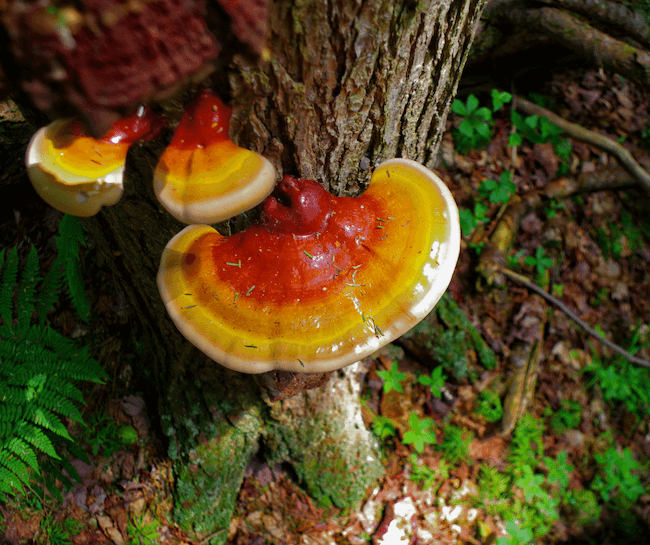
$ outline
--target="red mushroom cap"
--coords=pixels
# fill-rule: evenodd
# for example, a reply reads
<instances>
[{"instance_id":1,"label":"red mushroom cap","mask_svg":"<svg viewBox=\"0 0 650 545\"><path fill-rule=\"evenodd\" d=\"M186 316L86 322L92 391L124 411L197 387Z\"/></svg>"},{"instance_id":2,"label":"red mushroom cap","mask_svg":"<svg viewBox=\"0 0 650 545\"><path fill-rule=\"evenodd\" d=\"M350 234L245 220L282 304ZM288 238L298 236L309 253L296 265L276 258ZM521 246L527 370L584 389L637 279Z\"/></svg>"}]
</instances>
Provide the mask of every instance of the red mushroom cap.
<instances>
[{"instance_id":1,"label":"red mushroom cap","mask_svg":"<svg viewBox=\"0 0 650 545\"><path fill-rule=\"evenodd\" d=\"M142 106L133 114L117 121L103 138L97 139L87 135L80 121L66 119L58 120L36 132L28 145L26 156L26 164L29 177L38 194L49 204L60 211L79 216L93 216L105 205L112 205L119 201L123 191L123 179L126 156L129 148L133 143L154 138L164 125L164 120L158 117L146 106Z\"/></svg>"},{"instance_id":2,"label":"red mushroom cap","mask_svg":"<svg viewBox=\"0 0 650 545\"><path fill-rule=\"evenodd\" d=\"M238 147L230 141L228 133L231 109L210 91L204 90L194 102L187 107L171 141L160 159L154 174L154 189L159 200L165 209L177 219L186 223L214 223L228 219L257 205L271 192L276 180L275 170L269 161L255 152Z\"/></svg>"},{"instance_id":3,"label":"red mushroom cap","mask_svg":"<svg viewBox=\"0 0 650 545\"><path fill-rule=\"evenodd\" d=\"M408 330L428 314L449 284L459 254L460 228L457 208L447 187L430 171L411 160L395 159L380 165L374 173L368 190L359 198L339 198L331 196L316 182L286 177L264 203L261 222L227 238L205 225L188 226L171 240L164 251L158 276L158 285L169 314L184 335L215 361L240 372L259 373L275 369L308 372L322 372L338 368L361 359Z\"/></svg>"}]
</instances>

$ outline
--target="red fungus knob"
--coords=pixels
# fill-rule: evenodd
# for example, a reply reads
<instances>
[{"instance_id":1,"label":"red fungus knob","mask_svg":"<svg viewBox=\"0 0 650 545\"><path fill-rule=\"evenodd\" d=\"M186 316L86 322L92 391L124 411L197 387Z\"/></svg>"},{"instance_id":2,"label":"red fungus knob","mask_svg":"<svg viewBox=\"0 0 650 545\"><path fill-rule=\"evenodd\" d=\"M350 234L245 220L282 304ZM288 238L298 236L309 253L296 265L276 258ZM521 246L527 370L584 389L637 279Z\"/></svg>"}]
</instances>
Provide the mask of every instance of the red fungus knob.
<instances>
[{"instance_id":1,"label":"red fungus knob","mask_svg":"<svg viewBox=\"0 0 650 545\"><path fill-rule=\"evenodd\" d=\"M331 206L330 194L315 181L295 178L285 174L281 183L277 185L274 191L264 202L262 209L262 222L269 230L292 233L298 235L305 235L323 230L330 216Z\"/></svg>"}]
</instances>

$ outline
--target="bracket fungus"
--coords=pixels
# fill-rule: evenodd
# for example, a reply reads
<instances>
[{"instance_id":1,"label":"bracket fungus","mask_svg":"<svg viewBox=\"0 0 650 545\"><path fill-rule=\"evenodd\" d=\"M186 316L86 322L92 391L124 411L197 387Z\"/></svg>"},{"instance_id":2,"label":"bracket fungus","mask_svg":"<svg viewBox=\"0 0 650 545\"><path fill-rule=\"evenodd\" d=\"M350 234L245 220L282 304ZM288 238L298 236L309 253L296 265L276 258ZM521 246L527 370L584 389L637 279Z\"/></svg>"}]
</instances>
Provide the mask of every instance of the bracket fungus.
<instances>
[{"instance_id":1,"label":"bracket fungus","mask_svg":"<svg viewBox=\"0 0 650 545\"><path fill-rule=\"evenodd\" d=\"M80 121L68 119L58 120L38 130L28 144L26 155L27 174L39 196L53 207L65 213L85 217L94 215L105 205L112 205L118 202L123 192L123 180L127 151L134 142L152 139L164 125L164 121L153 114L147 106L141 106L135 113L114 123L104 137L97 139L87 135Z\"/></svg>"},{"instance_id":2,"label":"bracket fungus","mask_svg":"<svg viewBox=\"0 0 650 545\"><path fill-rule=\"evenodd\" d=\"M163 253L156 282L168 312L183 335L213 360L238 372L253 373L281 370L300 372L325 372L340 368L367 356L413 327L430 312L449 285L460 251L460 227L458 209L448 188L436 175L418 163L407 159L392 159L381 164L373 174L368 189L360 198L333 197L316 182L285 177L262 206L262 221L226 238L207 225L190 225L171 239Z\"/></svg>"},{"instance_id":3,"label":"bracket fungus","mask_svg":"<svg viewBox=\"0 0 650 545\"><path fill-rule=\"evenodd\" d=\"M271 192L276 180L276 172L271 163L258 153L238 147L230 141L228 133L231 114L231 109L212 92L205 90L186 108L172 140L161 157L154 173L154 190L163 207L178 220L187 223L215 223L223 221L252 208L264 200Z\"/></svg>"}]
</instances>

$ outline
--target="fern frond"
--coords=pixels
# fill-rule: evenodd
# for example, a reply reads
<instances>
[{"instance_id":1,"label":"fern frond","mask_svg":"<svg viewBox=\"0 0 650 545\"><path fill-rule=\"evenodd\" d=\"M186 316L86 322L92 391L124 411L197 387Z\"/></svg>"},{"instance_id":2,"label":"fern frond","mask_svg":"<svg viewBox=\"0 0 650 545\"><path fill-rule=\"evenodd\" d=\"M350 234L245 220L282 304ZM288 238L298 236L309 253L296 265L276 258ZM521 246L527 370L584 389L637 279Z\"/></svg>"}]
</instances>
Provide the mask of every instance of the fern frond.
<instances>
[{"instance_id":1,"label":"fern frond","mask_svg":"<svg viewBox=\"0 0 650 545\"><path fill-rule=\"evenodd\" d=\"M84 282L79 261L68 261L65 265L65 270L69 291L73 305L77 311L81 319L87 322L89 317L90 309L90 305L85 291Z\"/></svg>"},{"instance_id":2,"label":"fern frond","mask_svg":"<svg viewBox=\"0 0 650 545\"><path fill-rule=\"evenodd\" d=\"M17 492L24 493L23 485L18 477L11 471L7 469L2 465L0 465L0 492L1 492L13 495Z\"/></svg>"},{"instance_id":3,"label":"fern frond","mask_svg":"<svg viewBox=\"0 0 650 545\"><path fill-rule=\"evenodd\" d=\"M18 265L17 249L14 247L7 256L0 286L0 316L6 325L11 327L12 323L12 297L14 288L16 284Z\"/></svg>"},{"instance_id":4,"label":"fern frond","mask_svg":"<svg viewBox=\"0 0 650 545\"><path fill-rule=\"evenodd\" d=\"M14 344L13 340L16 334L7 326L3 324L0 324L0 361L7 362L11 356L14 352ZM2 371L2 367L0 365L0 372Z\"/></svg>"},{"instance_id":5,"label":"fern frond","mask_svg":"<svg viewBox=\"0 0 650 545\"><path fill-rule=\"evenodd\" d=\"M60 236L55 237L59 256L64 266L67 283L72 302L79 315L84 321L88 320L90 310L90 306L85 291L79 256L79 244L86 246L83 222L78 217L65 215L59 225L59 230Z\"/></svg>"},{"instance_id":6,"label":"fern frond","mask_svg":"<svg viewBox=\"0 0 650 545\"><path fill-rule=\"evenodd\" d=\"M43 407L79 423L83 425L83 419L77 406L64 396L56 387L57 380L49 380L46 387L39 395L36 401Z\"/></svg>"},{"instance_id":7,"label":"fern frond","mask_svg":"<svg viewBox=\"0 0 650 545\"><path fill-rule=\"evenodd\" d=\"M58 257L52 265L46 274L40 286L36 307L39 323L44 324L47 313L51 310L59 299L62 279L62 265Z\"/></svg>"},{"instance_id":8,"label":"fern frond","mask_svg":"<svg viewBox=\"0 0 650 545\"><path fill-rule=\"evenodd\" d=\"M32 418L35 423L56 434L67 439L72 440L67 430L59 418L52 412L40 406L37 406L33 408Z\"/></svg>"},{"instance_id":9,"label":"fern frond","mask_svg":"<svg viewBox=\"0 0 650 545\"><path fill-rule=\"evenodd\" d=\"M27 466L15 455L7 450L0 450L0 465L4 466L18 477L20 481L27 484L29 481L29 471Z\"/></svg>"},{"instance_id":10,"label":"fern frond","mask_svg":"<svg viewBox=\"0 0 650 545\"><path fill-rule=\"evenodd\" d=\"M59 224L59 230L60 236L56 238L58 252L66 259L71 259L78 255L78 245L86 246L85 227L82 220L79 217L65 214Z\"/></svg>"},{"instance_id":11,"label":"fern frond","mask_svg":"<svg viewBox=\"0 0 650 545\"><path fill-rule=\"evenodd\" d=\"M38 328L32 327L29 331L25 333L26 339L32 344L39 344L56 353L61 358L68 359L73 357L80 349L74 341L65 337L49 326L43 326Z\"/></svg>"},{"instance_id":12,"label":"fern frond","mask_svg":"<svg viewBox=\"0 0 650 545\"><path fill-rule=\"evenodd\" d=\"M54 448L52 442L41 429L27 421L22 421L19 426L17 432L22 439L28 443L29 443L49 456L58 460L60 459Z\"/></svg>"},{"instance_id":13,"label":"fern frond","mask_svg":"<svg viewBox=\"0 0 650 545\"><path fill-rule=\"evenodd\" d=\"M102 384L108 379L108 376L96 360L80 356L70 360L63 360L60 362L59 373L75 381L87 381Z\"/></svg>"},{"instance_id":14,"label":"fern frond","mask_svg":"<svg viewBox=\"0 0 650 545\"><path fill-rule=\"evenodd\" d=\"M83 226L75 217L63 222L57 242L63 249L43 281L39 281L39 262L36 250L32 246L18 283L18 261L16 249L0 253L0 500L4 499L6 494L14 495L25 490L24 484L28 484L32 470L39 474L38 451L43 453L59 464L63 463L55 448L65 444L69 447L74 444L64 424L67 418L83 424L83 419L79 408L84 402L83 395L75 384L78 379L99 382L109 379L101 366L90 354L88 348L80 348L75 341L68 339L45 324L46 314L58 297L58 288L64 270L72 270L74 275L68 277L71 291L76 288L82 291L77 297L86 301L78 254L78 245L84 243ZM59 470L57 465L53 472L46 471L43 476L51 481L51 494L60 494L52 478ZM31 326L34 311L38 313L39 323ZM75 269L70 268L69 263L75 264ZM17 293L14 306L14 289Z\"/></svg>"},{"instance_id":15,"label":"fern frond","mask_svg":"<svg viewBox=\"0 0 650 545\"><path fill-rule=\"evenodd\" d=\"M10 438L14 423L18 422L23 418L24 412L25 404L21 402L19 395L14 395L14 391L20 395L19 389L15 389L12 391L7 390L7 394L2 399L2 404L0 404L0 438Z\"/></svg>"},{"instance_id":16,"label":"fern frond","mask_svg":"<svg viewBox=\"0 0 650 545\"><path fill-rule=\"evenodd\" d=\"M6 449L22 459L27 465L37 473L40 473L37 459L35 451L25 441L15 436L14 438L10 439L6 446Z\"/></svg>"},{"instance_id":17,"label":"fern frond","mask_svg":"<svg viewBox=\"0 0 650 545\"><path fill-rule=\"evenodd\" d=\"M17 296L17 306L18 328L28 327L31 321L31 318L35 309L36 290L36 286L40 279L38 275L39 263L37 252L32 244L25 266L22 271Z\"/></svg>"},{"instance_id":18,"label":"fern frond","mask_svg":"<svg viewBox=\"0 0 650 545\"><path fill-rule=\"evenodd\" d=\"M58 381L51 381L48 385L49 388L56 391L57 394L63 397L65 397L82 405L86 404L82 394L80 390L72 383L68 381L56 380Z\"/></svg>"}]
</instances>

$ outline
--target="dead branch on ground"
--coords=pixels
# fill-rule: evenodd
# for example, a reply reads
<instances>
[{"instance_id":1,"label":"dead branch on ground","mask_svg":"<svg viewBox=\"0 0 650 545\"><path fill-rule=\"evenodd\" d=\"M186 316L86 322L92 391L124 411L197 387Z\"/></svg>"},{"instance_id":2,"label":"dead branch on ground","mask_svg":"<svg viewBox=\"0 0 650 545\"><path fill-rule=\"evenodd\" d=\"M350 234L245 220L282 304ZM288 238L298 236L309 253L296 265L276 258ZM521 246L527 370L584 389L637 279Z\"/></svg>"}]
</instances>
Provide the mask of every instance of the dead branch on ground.
<instances>
[{"instance_id":1,"label":"dead branch on ground","mask_svg":"<svg viewBox=\"0 0 650 545\"><path fill-rule=\"evenodd\" d=\"M600 334L586 323L580 317L561 301L548 293L543 289L530 281L524 276L505 268L499 268L499 272L522 284L527 288L533 291L558 308L586 332L595 338L600 342L618 354L624 357L629 361L635 364L643 367L650 368L650 361L634 356L621 347Z\"/></svg>"},{"instance_id":2,"label":"dead branch on ground","mask_svg":"<svg viewBox=\"0 0 650 545\"><path fill-rule=\"evenodd\" d=\"M542 189L530 191L520 196L514 195L496 224L480 256L477 270L488 284L503 285L504 279L498 268L506 266L506 255L518 230L521 219L532 210L539 209L550 199L562 200L575 194L612 189L618 189L634 186L634 181L626 171L621 168L613 168L591 173L582 173L575 177L562 177L550 183Z\"/></svg>"},{"instance_id":3,"label":"dead branch on ground","mask_svg":"<svg viewBox=\"0 0 650 545\"><path fill-rule=\"evenodd\" d=\"M543 116L560 128L571 137L594 146L613 155L625 170L643 186L646 190L650 192L650 174L637 162L629 151L620 144L601 134L565 120L556 114L521 97L517 96L513 100L514 108L528 115L534 115Z\"/></svg>"}]
</instances>

